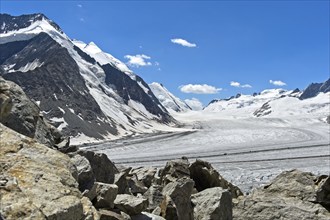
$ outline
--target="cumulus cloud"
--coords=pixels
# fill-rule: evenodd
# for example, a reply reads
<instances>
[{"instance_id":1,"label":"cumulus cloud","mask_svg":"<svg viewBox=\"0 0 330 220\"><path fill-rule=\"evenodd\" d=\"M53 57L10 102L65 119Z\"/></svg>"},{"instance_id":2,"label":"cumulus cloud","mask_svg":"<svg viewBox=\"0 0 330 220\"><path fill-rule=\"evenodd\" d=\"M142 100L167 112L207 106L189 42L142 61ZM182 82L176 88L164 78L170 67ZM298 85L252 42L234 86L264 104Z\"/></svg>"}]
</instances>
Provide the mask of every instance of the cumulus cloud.
<instances>
[{"instance_id":1,"label":"cumulus cloud","mask_svg":"<svg viewBox=\"0 0 330 220\"><path fill-rule=\"evenodd\" d=\"M78 19L82 22L86 21L83 19L85 18L83 18Z\"/></svg>"},{"instance_id":2,"label":"cumulus cloud","mask_svg":"<svg viewBox=\"0 0 330 220\"><path fill-rule=\"evenodd\" d=\"M278 80L276 80L272 81L274 80L269 80L269 84L270 83L276 86L284 86L287 84L285 82Z\"/></svg>"},{"instance_id":3,"label":"cumulus cloud","mask_svg":"<svg viewBox=\"0 0 330 220\"><path fill-rule=\"evenodd\" d=\"M192 108L191 109L196 111L201 110L203 109L203 105L198 99L194 98L190 99L186 99L184 100L187 104L188 105Z\"/></svg>"},{"instance_id":4,"label":"cumulus cloud","mask_svg":"<svg viewBox=\"0 0 330 220\"><path fill-rule=\"evenodd\" d=\"M252 86L248 84L244 84L242 85L238 82L232 81L231 80L230 85L234 87L248 88L252 88Z\"/></svg>"},{"instance_id":5,"label":"cumulus cloud","mask_svg":"<svg viewBox=\"0 0 330 220\"><path fill-rule=\"evenodd\" d=\"M171 42L175 44L178 44L185 47L194 47L198 46L194 43L191 43L184 39L178 38L174 38L176 39L171 39Z\"/></svg>"},{"instance_id":6,"label":"cumulus cloud","mask_svg":"<svg viewBox=\"0 0 330 220\"><path fill-rule=\"evenodd\" d=\"M215 94L222 90L222 88L216 88L216 87L205 84L186 84L188 85L183 85L179 87L181 91L182 92L186 93L203 94Z\"/></svg>"},{"instance_id":7,"label":"cumulus cloud","mask_svg":"<svg viewBox=\"0 0 330 220\"><path fill-rule=\"evenodd\" d=\"M143 54L138 54L136 55L125 55L124 58L128 59L127 65L128 64L130 66L136 67L145 66L150 66L153 64L147 60L149 60L152 58L148 56Z\"/></svg>"},{"instance_id":8,"label":"cumulus cloud","mask_svg":"<svg viewBox=\"0 0 330 220\"><path fill-rule=\"evenodd\" d=\"M77 4L77 7L82 8L83 6L81 4Z\"/></svg>"}]
</instances>

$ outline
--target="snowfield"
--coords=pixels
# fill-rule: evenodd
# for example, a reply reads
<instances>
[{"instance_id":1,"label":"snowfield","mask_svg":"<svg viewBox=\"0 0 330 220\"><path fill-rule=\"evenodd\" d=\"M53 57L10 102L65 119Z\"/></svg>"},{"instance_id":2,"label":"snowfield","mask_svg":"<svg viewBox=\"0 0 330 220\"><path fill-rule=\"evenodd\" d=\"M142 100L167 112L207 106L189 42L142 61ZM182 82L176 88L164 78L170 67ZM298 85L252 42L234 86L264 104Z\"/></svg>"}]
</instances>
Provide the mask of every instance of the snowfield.
<instances>
[{"instance_id":1,"label":"snowfield","mask_svg":"<svg viewBox=\"0 0 330 220\"><path fill-rule=\"evenodd\" d=\"M185 130L179 132L165 133L154 136L146 136L122 139L97 145L86 147L92 150L104 153L118 165L133 166L152 166L163 167L168 160L187 156L192 163L197 158L209 161L225 178L237 185L245 192L249 192L251 188L267 182L284 170L297 169L308 171L318 174L329 174L330 168L330 125L325 122L325 118L330 114L330 93L322 94L314 98L300 101L296 98L288 97L273 100L269 103L272 109L272 113L264 117L254 117L253 113L256 109L251 107L225 110L221 111L193 111L182 113L176 113L175 118L186 124ZM258 108L263 104L259 103Z\"/></svg>"}]
</instances>

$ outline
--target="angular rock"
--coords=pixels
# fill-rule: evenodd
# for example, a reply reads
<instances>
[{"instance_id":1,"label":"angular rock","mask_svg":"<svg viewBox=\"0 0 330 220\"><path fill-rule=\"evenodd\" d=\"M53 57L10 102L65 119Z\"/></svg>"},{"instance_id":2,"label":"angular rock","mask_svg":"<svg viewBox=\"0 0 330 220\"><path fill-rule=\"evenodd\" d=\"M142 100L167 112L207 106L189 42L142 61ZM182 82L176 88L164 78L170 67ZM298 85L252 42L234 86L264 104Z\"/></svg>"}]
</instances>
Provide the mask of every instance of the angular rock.
<instances>
[{"instance_id":1,"label":"angular rock","mask_svg":"<svg viewBox=\"0 0 330 220\"><path fill-rule=\"evenodd\" d=\"M64 153L70 153L78 151L78 146L70 145L70 138L68 137L64 139L64 140L57 144L55 144L55 148L61 152Z\"/></svg>"},{"instance_id":2,"label":"angular rock","mask_svg":"<svg viewBox=\"0 0 330 220\"><path fill-rule=\"evenodd\" d=\"M77 154L70 158L72 163L76 166L78 172L78 176L79 190L82 192L87 189L88 190L92 188L94 184L95 180L94 174L89 162L86 158L78 154Z\"/></svg>"},{"instance_id":3,"label":"angular rock","mask_svg":"<svg viewBox=\"0 0 330 220\"><path fill-rule=\"evenodd\" d=\"M163 200L161 204L160 205L160 216L164 217L167 220L177 220L179 219L178 215L178 211L173 201L170 197L171 196L166 195ZM188 219L191 219L191 217L190 215Z\"/></svg>"},{"instance_id":4,"label":"angular rock","mask_svg":"<svg viewBox=\"0 0 330 220\"><path fill-rule=\"evenodd\" d=\"M164 198L163 194L162 193L162 186L154 185L152 185L143 195L144 197L148 199L149 202L148 211L152 211L153 210L160 205Z\"/></svg>"},{"instance_id":5,"label":"angular rock","mask_svg":"<svg viewBox=\"0 0 330 220\"><path fill-rule=\"evenodd\" d=\"M97 191L96 191L98 183L97 185L97 182L94 182L93 186L89 189L85 189L83 193L81 194L84 196L88 198L89 198L90 202L91 201L97 196Z\"/></svg>"},{"instance_id":6,"label":"angular rock","mask_svg":"<svg viewBox=\"0 0 330 220\"><path fill-rule=\"evenodd\" d=\"M183 158L181 159L174 160L167 162L167 163L165 167L162 171L160 175L161 181L164 186L168 183L173 182L174 182L178 179L184 177L189 177L190 175L189 166L189 162L187 158Z\"/></svg>"},{"instance_id":7,"label":"angular rock","mask_svg":"<svg viewBox=\"0 0 330 220\"><path fill-rule=\"evenodd\" d=\"M114 206L114 201L116 197L118 192L118 188L117 185L113 184L108 184L104 183L96 182L96 193L97 195L93 202L96 208L113 208Z\"/></svg>"},{"instance_id":8,"label":"angular rock","mask_svg":"<svg viewBox=\"0 0 330 220\"><path fill-rule=\"evenodd\" d=\"M290 171L286 171L277 176L270 184L255 190L249 195L245 197L240 197L234 205L233 214L234 219L241 220L247 220L278 219L282 219L299 220L303 219L314 220L323 220L330 219L330 212L321 205L316 202L316 194L320 187L319 182L315 181L319 179L313 174L296 170L292 170Z\"/></svg>"},{"instance_id":9,"label":"angular rock","mask_svg":"<svg viewBox=\"0 0 330 220\"><path fill-rule=\"evenodd\" d=\"M99 220L100 218L100 217L97 211L91 202L87 197L83 197L81 200L81 202L83 206L83 208L84 220Z\"/></svg>"},{"instance_id":10,"label":"angular rock","mask_svg":"<svg viewBox=\"0 0 330 220\"><path fill-rule=\"evenodd\" d=\"M167 219L171 219L173 214L172 215L173 210L172 205L176 210L176 214L179 220L180 219L193 219L193 209L190 201L191 197L191 195L194 185L194 181L189 178L178 178L176 182L171 182L169 183L163 188L162 193L165 197L164 200L161 205L162 211L162 217L165 217Z\"/></svg>"},{"instance_id":11,"label":"angular rock","mask_svg":"<svg viewBox=\"0 0 330 220\"><path fill-rule=\"evenodd\" d=\"M131 174L131 175L128 176L128 183L129 191L131 194L136 196L137 194L141 194L145 193L148 189L149 188L145 187L143 183L137 179L136 175Z\"/></svg>"},{"instance_id":12,"label":"angular rock","mask_svg":"<svg viewBox=\"0 0 330 220\"><path fill-rule=\"evenodd\" d=\"M191 200L193 204L194 208L194 220L198 220L219 219L230 220L232 219L232 198L230 193L228 190L224 190L220 187L215 187L213 188L206 189L196 194L192 195Z\"/></svg>"},{"instance_id":13,"label":"angular rock","mask_svg":"<svg viewBox=\"0 0 330 220\"><path fill-rule=\"evenodd\" d=\"M119 173L118 169L115 166L104 153L97 153L90 151L86 151L80 150L79 149L78 154L87 158L92 168L95 178L97 182L110 183L110 184L114 183L114 177L116 173Z\"/></svg>"},{"instance_id":14,"label":"angular rock","mask_svg":"<svg viewBox=\"0 0 330 220\"><path fill-rule=\"evenodd\" d=\"M32 101L28 98L20 86L10 81L4 80L0 75L0 123L1 123L19 133L32 138L36 139L39 143L47 145L48 147L52 147L55 144L61 141L61 135L59 135L59 131L45 120L41 114L39 107Z\"/></svg>"},{"instance_id":15,"label":"angular rock","mask_svg":"<svg viewBox=\"0 0 330 220\"><path fill-rule=\"evenodd\" d=\"M233 198L237 198L239 196L243 195L243 194L240 189L236 186L232 184L225 179L213 168L211 164L205 161L200 160L196 160L195 162L191 164L189 168L190 172L190 176L195 182L195 186L198 192L205 190L204 189L215 187L221 187L224 189L228 189L231 193Z\"/></svg>"},{"instance_id":16,"label":"angular rock","mask_svg":"<svg viewBox=\"0 0 330 220\"><path fill-rule=\"evenodd\" d=\"M114 182L118 187L118 194L129 194L128 179L127 179L129 172L131 169L132 168L128 168L121 170L121 172L120 173L116 173L114 178Z\"/></svg>"},{"instance_id":17,"label":"angular rock","mask_svg":"<svg viewBox=\"0 0 330 220\"><path fill-rule=\"evenodd\" d=\"M114 202L116 208L130 215L136 215L147 209L148 205L148 200L142 197L136 197L131 195L123 194L118 194Z\"/></svg>"},{"instance_id":18,"label":"angular rock","mask_svg":"<svg viewBox=\"0 0 330 220\"><path fill-rule=\"evenodd\" d=\"M83 212L83 206L81 202L81 194L78 188L78 184L72 175L71 170L73 166L68 156L47 147L4 126L0 123L0 180L0 191L1 201L0 212L4 219L82 219L84 215Z\"/></svg>"},{"instance_id":19,"label":"angular rock","mask_svg":"<svg viewBox=\"0 0 330 220\"><path fill-rule=\"evenodd\" d=\"M321 178L323 179L319 180L319 184L320 186L316 193L316 202L320 203L323 206L329 211L330 211L330 177L326 176L322 176Z\"/></svg>"},{"instance_id":20,"label":"angular rock","mask_svg":"<svg viewBox=\"0 0 330 220\"><path fill-rule=\"evenodd\" d=\"M140 168L135 168L130 171L130 174L136 175L137 179L137 180L142 181L142 182L148 189L151 186L152 182L157 171L157 168L145 167L138 167Z\"/></svg>"}]
</instances>

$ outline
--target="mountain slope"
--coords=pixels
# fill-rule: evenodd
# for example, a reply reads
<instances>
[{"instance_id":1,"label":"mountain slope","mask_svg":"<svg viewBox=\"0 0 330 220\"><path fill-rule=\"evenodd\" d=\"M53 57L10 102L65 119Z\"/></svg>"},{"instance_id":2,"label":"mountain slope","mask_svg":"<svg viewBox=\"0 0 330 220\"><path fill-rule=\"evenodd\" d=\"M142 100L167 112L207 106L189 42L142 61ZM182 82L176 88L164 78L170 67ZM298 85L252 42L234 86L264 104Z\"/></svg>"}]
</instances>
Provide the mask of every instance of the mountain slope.
<instances>
[{"instance_id":1,"label":"mountain slope","mask_svg":"<svg viewBox=\"0 0 330 220\"><path fill-rule=\"evenodd\" d=\"M155 132L157 128L175 122L151 91L143 79L136 75L118 60L108 54L109 59L100 61L100 58L83 47L67 37L56 24L41 14L26 15L17 17L1 14L0 48L2 52L0 56L0 74L5 78L13 81L20 85L30 98L39 103L45 117L66 134L72 136L85 136L99 139L145 132ZM99 48L98 53L103 54Z\"/></svg>"},{"instance_id":2,"label":"mountain slope","mask_svg":"<svg viewBox=\"0 0 330 220\"><path fill-rule=\"evenodd\" d=\"M159 83L154 82L148 85L150 87L152 91L158 99L167 110L173 110L177 112L182 112L187 111L192 109L183 101L176 97L166 89L163 85Z\"/></svg>"},{"instance_id":3,"label":"mountain slope","mask_svg":"<svg viewBox=\"0 0 330 220\"><path fill-rule=\"evenodd\" d=\"M313 83L308 86L303 92L299 98L302 100L305 99L317 96L320 92L326 93L330 91L330 77L328 80L323 83Z\"/></svg>"},{"instance_id":4,"label":"mountain slope","mask_svg":"<svg viewBox=\"0 0 330 220\"><path fill-rule=\"evenodd\" d=\"M247 95L242 95L220 100L214 100L203 110L207 112L219 112L221 115L238 118L243 117L275 117L279 118L292 117L312 118L324 121L329 114L330 100L330 93L320 93L316 96L309 99L303 100L298 99L303 94L299 90L289 91L281 89L273 89L269 90L265 90L259 94Z\"/></svg>"}]
</instances>

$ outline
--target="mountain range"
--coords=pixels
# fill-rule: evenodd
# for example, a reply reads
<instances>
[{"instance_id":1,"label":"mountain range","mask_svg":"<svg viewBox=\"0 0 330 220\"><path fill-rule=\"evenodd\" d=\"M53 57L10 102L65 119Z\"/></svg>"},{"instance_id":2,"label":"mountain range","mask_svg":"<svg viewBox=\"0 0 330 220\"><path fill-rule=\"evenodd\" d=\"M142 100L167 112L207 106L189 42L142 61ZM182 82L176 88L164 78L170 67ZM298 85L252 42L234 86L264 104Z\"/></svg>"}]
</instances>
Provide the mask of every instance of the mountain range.
<instances>
[{"instance_id":1,"label":"mountain range","mask_svg":"<svg viewBox=\"0 0 330 220\"><path fill-rule=\"evenodd\" d=\"M34 14L18 16L13 16L6 14L1 14L0 45L1 54L0 59L0 73L5 79L13 81L22 87L25 93L39 105L44 116L66 135L101 139L144 132L155 132L159 126L175 125L176 122L162 105L142 78L135 74L124 64L109 54L103 52L93 43L86 44L80 41L70 39L61 29L58 25L42 14Z\"/></svg>"},{"instance_id":2,"label":"mountain range","mask_svg":"<svg viewBox=\"0 0 330 220\"><path fill-rule=\"evenodd\" d=\"M16 82L33 101L40 107L42 115L65 135L82 139L90 139L99 140L145 133L153 133L168 129L179 124L172 116L177 112L182 113L193 110L188 104L176 97L161 84L156 82L148 84L139 76L129 69L127 65L110 54L103 51L93 42L87 43L69 38L57 24L42 14L35 14L16 16L5 14L0 14L0 74L4 79ZM219 99L213 100L202 110L208 112L218 112L225 115L249 115L253 117L263 117L288 112L293 115L314 112L326 112L329 104L330 79L323 83L311 83L303 92L298 89L291 91L280 89L265 90L251 95L238 94L227 99Z\"/></svg>"}]
</instances>

